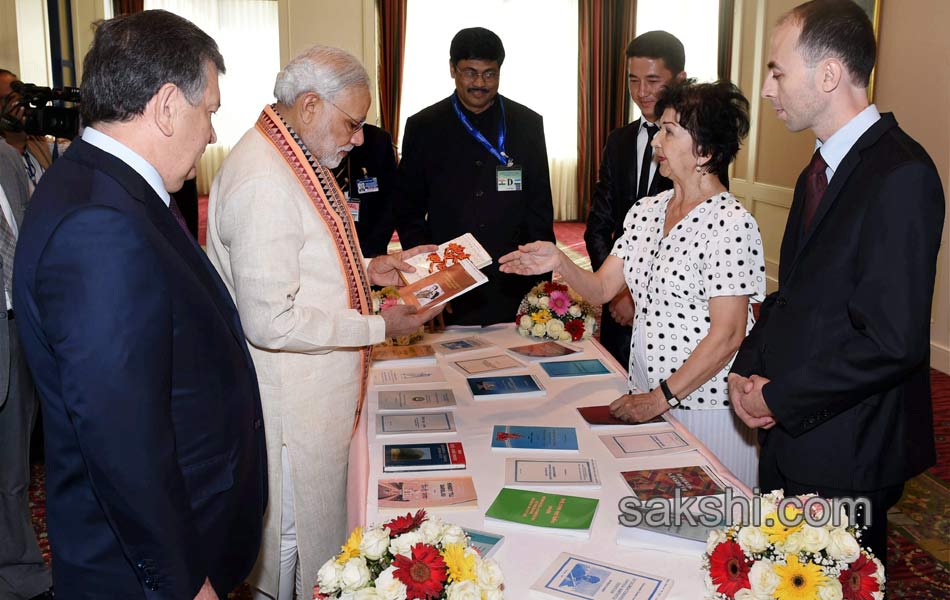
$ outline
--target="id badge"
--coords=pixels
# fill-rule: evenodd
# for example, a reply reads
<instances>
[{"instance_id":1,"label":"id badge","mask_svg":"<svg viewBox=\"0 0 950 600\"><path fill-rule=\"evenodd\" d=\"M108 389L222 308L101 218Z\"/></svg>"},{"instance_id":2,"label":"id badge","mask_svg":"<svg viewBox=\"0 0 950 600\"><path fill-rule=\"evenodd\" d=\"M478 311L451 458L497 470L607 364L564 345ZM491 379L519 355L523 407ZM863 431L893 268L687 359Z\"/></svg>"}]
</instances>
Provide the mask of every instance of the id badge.
<instances>
[{"instance_id":1,"label":"id badge","mask_svg":"<svg viewBox=\"0 0 950 600\"><path fill-rule=\"evenodd\" d=\"M360 195L368 193L379 192L379 185L376 177L366 177L357 180L357 190Z\"/></svg>"},{"instance_id":2,"label":"id badge","mask_svg":"<svg viewBox=\"0 0 950 600\"><path fill-rule=\"evenodd\" d=\"M498 165L496 168L496 181L497 191L501 192L512 191L522 191L522 182L523 168L517 165L507 166Z\"/></svg>"},{"instance_id":3,"label":"id badge","mask_svg":"<svg viewBox=\"0 0 950 600\"><path fill-rule=\"evenodd\" d=\"M355 222L359 222L360 202L360 197L351 197L353 198L348 197L346 202L352 219Z\"/></svg>"}]
</instances>

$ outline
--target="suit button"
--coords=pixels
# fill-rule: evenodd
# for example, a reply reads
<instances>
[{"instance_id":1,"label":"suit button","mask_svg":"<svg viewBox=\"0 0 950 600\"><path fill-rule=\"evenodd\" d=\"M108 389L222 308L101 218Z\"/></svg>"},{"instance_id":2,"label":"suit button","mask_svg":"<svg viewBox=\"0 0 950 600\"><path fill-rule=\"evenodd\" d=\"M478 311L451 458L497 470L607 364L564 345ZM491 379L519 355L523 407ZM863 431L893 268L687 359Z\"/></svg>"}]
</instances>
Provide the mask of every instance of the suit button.
<instances>
[{"instance_id":1,"label":"suit button","mask_svg":"<svg viewBox=\"0 0 950 600\"><path fill-rule=\"evenodd\" d=\"M475 192L475 196L479 198L480 198L484 196L484 192L481 190L479 190Z\"/></svg>"},{"instance_id":2,"label":"suit button","mask_svg":"<svg viewBox=\"0 0 950 600\"><path fill-rule=\"evenodd\" d=\"M777 298L776 302L777 306L782 307L784 307L787 303L787 299L783 296L781 296Z\"/></svg>"},{"instance_id":3,"label":"suit button","mask_svg":"<svg viewBox=\"0 0 950 600\"><path fill-rule=\"evenodd\" d=\"M256 419L254 422L254 428L257 429L261 429L263 425L262 419Z\"/></svg>"},{"instance_id":4,"label":"suit button","mask_svg":"<svg viewBox=\"0 0 950 600\"><path fill-rule=\"evenodd\" d=\"M475 162L475 166L478 167L479 167L483 166L484 162L480 160L476 160Z\"/></svg>"}]
</instances>

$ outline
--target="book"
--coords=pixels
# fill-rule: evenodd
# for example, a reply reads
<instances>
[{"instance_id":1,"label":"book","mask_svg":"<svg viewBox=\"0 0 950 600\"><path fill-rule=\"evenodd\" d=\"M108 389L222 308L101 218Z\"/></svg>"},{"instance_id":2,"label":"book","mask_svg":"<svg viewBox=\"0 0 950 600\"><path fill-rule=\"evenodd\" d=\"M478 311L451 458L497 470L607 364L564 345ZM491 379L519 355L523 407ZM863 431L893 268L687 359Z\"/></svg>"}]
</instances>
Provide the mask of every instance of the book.
<instances>
[{"instance_id":1,"label":"book","mask_svg":"<svg viewBox=\"0 0 950 600\"><path fill-rule=\"evenodd\" d=\"M495 425L493 429L491 446L493 450L526 450L578 452L578 443L575 429L570 427L550 427L506 425Z\"/></svg>"},{"instance_id":2,"label":"book","mask_svg":"<svg viewBox=\"0 0 950 600\"><path fill-rule=\"evenodd\" d=\"M668 595L673 585L672 579L654 575L625 566L616 565L567 553L561 553L549 566L537 581L530 588L548 597L576 600L661 600Z\"/></svg>"},{"instance_id":3,"label":"book","mask_svg":"<svg viewBox=\"0 0 950 600\"><path fill-rule=\"evenodd\" d=\"M393 435L450 433L457 432L453 415L447 411L437 413L394 413L377 415L376 424L376 432L378 436Z\"/></svg>"},{"instance_id":4,"label":"book","mask_svg":"<svg viewBox=\"0 0 950 600\"><path fill-rule=\"evenodd\" d=\"M614 434L598 436L604 444L616 458L628 458L672 454L676 454L696 449L675 430L659 432L642 432L623 434Z\"/></svg>"},{"instance_id":5,"label":"book","mask_svg":"<svg viewBox=\"0 0 950 600\"><path fill-rule=\"evenodd\" d=\"M429 274L424 278L397 289L404 303L419 309L436 307L477 287L487 282L487 277L468 260L464 260L444 270Z\"/></svg>"},{"instance_id":6,"label":"book","mask_svg":"<svg viewBox=\"0 0 950 600\"><path fill-rule=\"evenodd\" d=\"M467 338L455 339L432 343L434 350L441 355L448 355L493 347L494 345L477 337L469 337Z\"/></svg>"},{"instance_id":7,"label":"book","mask_svg":"<svg viewBox=\"0 0 950 600\"><path fill-rule=\"evenodd\" d=\"M474 548L481 558L491 558L498 550L504 539L502 535L470 528L464 527L462 529L468 537L470 546Z\"/></svg>"},{"instance_id":8,"label":"book","mask_svg":"<svg viewBox=\"0 0 950 600\"><path fill-rule=\"evenodd\" d=\"M549 362L541 362L540 367L546 372L548 376L553 378L566 377L577 377L599 375L608 375L612 373L599 359L583 359L579 360L572 360Z\"/></svg>"},{"instance_id":9,"label":"book","mask_svg":"<svg viewBox=\"0 0 950 600\"><path fill-rule=\"evenodd\" d=\"M380 510L414 511L421 508L446 510L447 509L458 509L477 508L477 496L475 486L471 477L447 477L443 478L384 479L378 481L378 506Z\"/></svg>"},{"instance_id":10,"label":"book","mask_svg":"<svg viewBox=\"0 0 950 600\"><path fill-rule=\"evenodd\" d=\"M527 374L518 375L466 378L469 388L475 400L492 400L533 397L539 397L544 395L544 389L534 376Z\"/></svg>"},{"instance_id":11,"label":"book","mask_svg":"<svg viewBox=\"0 0 950 600\"><path fill-rule=\"evenodd\" d=\"M439 245L435 253L419 254L405 261L416 269L414 273L399 272L401 276L407 284L411 284L439 271L445 270L457 263L467 259L478 269L482 269L492 263L492 258L470 232Z\"/></svg>"},{"instance_id":12,"label":"book","mask_svg":"<svg viewBox=\"0 0 950 600\"><path fill-rule=\"evenodd\" d=\"M407 410L420 411L436 409L456 408L456 400L452 389L436 389L434 390L412 390L404 391L398 390L394 391L386 390L378 392L378 411L398 411Z\"/></svg>"},{"instance_id":13,"label":"book","mask_svg":"<svg viewBox=\"0 0 950 600\"><path fill-rule=\"evenodd\" d=\"M512 347L506 349L510 352L529 360L539 360L566 356L580 352L580 349L559 342L551 341L546 341L537 343Z\"/></svg>"},{"instance_id":14,"label":"book","mask_svg":"<svg viewBox=\"0 0 950 600\"><path fill-rule=\"evenodd\" d=\"M386 368L408 366L435 366L437 362L435 353L431 345L425 344L407 346L379 345L373 347L372 358L374 365Z\"/></svg>"},{"instance_id":15,"label":"book","mask_svg":"<svg viewBox=\"0 0 950 600\"><path fill-rule=\"evenodd\" d=\"M621 472L621 475L634 495L643 503L652 499L673 500L677 489L682 498L693 497L714 496L724 494L723 484L704 466L695 465L683 467L639 470Z\"/></svg>"},{"instance_id":16,"label":"book","mask_svg":"<svg viewBox=\"0 0 950 600\"><path fill-rule=\"evenodd\" d=\"M666 523L651 524L645 518L636 526L626 526L621 523L617 530L615 542L619 545L699 556L706 550L706 542L711 531L725 526L725 522L717 526L707 526L702 524L697 517L695 526L691 524L684 518L680 524ZM636 509L643 513L643 509Z\"/></svg>"},{"instance_id":17,"label":"book","mask_svg":"<svg viewBox=\"0 0 950 600\"><path fill-rule=\"evenodd\" d=\"M610 411L610 405L600 405L596 406L576 407L579 414L591 429L597 429L611 427L627 427L636 428L639 430L657 430L672 429L672 427L663 415L658 416L648 421L641 423L631 423L617 418L612 415Z\"/></svg>"},{"instance_id":18,"label":"book","mask_svg":"<svg viewBox=\"0 0 950 600\"><path fill-rule=\"evenodd\" d=\"M398 385L412 385L434 383L444 383L447 381L443 372L439 367L417 367L413 368L389 369L372 370L372 383L377 386Z\"/></svg>"},{"instance_id":19,"label":"book","mask_svg":"<svg viewBox=\"0 0 950 600\"><path fill-rule=\"evenodd\" d=\"M581 539L589 539L590 529L599 504L599 499L537 491L523 490L503 487L487 511L485 517L485 523L504 526L525 531L553 533Z\"/></svg>"},{"instance_id":20,"label":"book","mask_svg":"<svg viewBox=\"0 0 950 600\"><path fill-rule=\"evenodd\" d=\"M505 485L515 487L573 487L597 489L601 487L601 482L596 464L593 459L544 459L522 458L507 458L506 463Z\"/></svg>"},{"instance_id":21,"label":"book","mask_svg":"<svg viewBox=\"0 0 950 600\"><path fill-rule=\"evenodd\" d=\"M447 443L400 444L388 444L383 447L383 472L420 471L462 469L466 469L465 455L461 442L449 442Z\"/></svg>"},{"instance_id":22,"label":"book","mask_svg":"<svg viewBox=\"0 0 950 600\"><path fill-rule=\"evenodd\" d=\"M507 355L496 355L488 357L458 361L452 363L466 375L476 375L496 371L507 370L517 368L524 368L525 364Z\"/></svg>"}]
</instances>

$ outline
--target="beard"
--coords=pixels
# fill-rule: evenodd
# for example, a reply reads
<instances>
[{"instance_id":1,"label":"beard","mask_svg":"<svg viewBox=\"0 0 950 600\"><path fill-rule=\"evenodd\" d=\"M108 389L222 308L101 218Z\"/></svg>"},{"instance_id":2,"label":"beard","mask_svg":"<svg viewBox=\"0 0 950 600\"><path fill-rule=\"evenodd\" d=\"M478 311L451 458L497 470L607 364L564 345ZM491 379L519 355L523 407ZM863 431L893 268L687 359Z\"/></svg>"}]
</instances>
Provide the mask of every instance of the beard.
<instances>
[{"instance_id":1,"label":"beard","mask_svg":"<svg viewBox=\"0 0 950 600\"><path fill-rule=\"evenodd\" d=\"M313 139L305 142L320 165L329 169L334 169L341 163L345 154L352 150L354 146L350 144L338 147L334 145L333 139L330 130L330 122L326 121L319 124L314 132Z\"/></svg>"}]
</instances>

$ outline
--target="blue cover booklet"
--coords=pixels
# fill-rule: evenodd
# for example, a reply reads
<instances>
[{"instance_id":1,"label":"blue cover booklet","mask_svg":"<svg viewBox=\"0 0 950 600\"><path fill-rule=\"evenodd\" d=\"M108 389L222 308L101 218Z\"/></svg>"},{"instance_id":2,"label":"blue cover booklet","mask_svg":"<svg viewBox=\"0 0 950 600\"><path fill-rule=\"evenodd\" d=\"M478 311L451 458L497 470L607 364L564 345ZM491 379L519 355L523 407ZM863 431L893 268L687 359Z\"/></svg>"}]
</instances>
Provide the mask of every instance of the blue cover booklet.
<instances>
[{"instance_id":1,"label":"blue cover booklet","mask_svg":"<svg viewBox=\"0 0 950 600\"><path fill-rule=\"evenodd\" d=\"M582 359L578 360L574 360L547 362L539 363L549 377L570 377L608 374L612 372L598 359Z\"/></svg>"},{"instance_id":2,"label":"blue cover booklet","mask_svg":"<svg viewBox=\"0 0 950 600\"><path fill-rule=\"evenodd\" d=\"M472 393L474 399L499 399L538 396L544 395L544 389L531 374L498 376L488 377L475 377L467 378L467 382Z\"/></svg>"},{"instance_id":3,"label":"blue cover booklet","mask_svg":"<svg viewBox=\"0 0 950 600\"><path fill-rule=\"evenodd\" d=\"M575 429L570 427L552 427L505 425L494 425L492 439L492 449L510 449L578 452L578 443Z\"/></svg>"}]
</instances>

